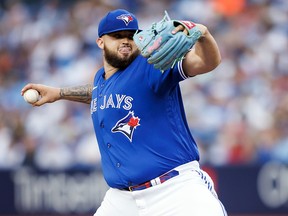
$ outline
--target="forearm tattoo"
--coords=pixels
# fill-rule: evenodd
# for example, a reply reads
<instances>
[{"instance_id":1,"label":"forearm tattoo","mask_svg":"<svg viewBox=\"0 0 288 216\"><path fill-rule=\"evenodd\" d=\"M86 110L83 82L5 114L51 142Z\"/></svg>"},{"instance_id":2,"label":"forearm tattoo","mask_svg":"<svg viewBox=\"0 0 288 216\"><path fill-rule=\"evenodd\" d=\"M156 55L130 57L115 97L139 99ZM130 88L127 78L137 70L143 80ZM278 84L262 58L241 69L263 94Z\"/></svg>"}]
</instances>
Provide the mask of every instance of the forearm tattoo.
<instances>
[{"instance_id":1,"label":"forearm tattoo","mask_svg":"<svg viewBox=\"0 0 288 216\"><path fill-rule=\"evenodd\" d=\"M91 84L87 84L87 85L72 87L61 88L60 91L60 95L61 99L65 99L73 101L85 103L89 104L91 102L92 92L92 86Z\"/></svg>"}]
</instances>

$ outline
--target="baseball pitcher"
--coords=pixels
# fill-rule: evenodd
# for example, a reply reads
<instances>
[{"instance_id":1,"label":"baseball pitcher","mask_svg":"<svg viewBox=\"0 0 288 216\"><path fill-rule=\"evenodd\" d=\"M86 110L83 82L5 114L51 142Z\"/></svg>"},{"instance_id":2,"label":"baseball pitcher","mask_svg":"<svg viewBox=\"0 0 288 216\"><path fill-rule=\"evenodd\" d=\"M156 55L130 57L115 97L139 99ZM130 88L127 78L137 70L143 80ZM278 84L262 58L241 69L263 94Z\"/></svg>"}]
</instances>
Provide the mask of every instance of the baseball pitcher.
<instances>
[{"instance_id":1,"label":"baseball pitcher","mask_svg":"<svg viewBox=\"0 0 288 216\"><path fill-rule=\"evenodd\" d=\"M161 21L153 23L149 29L139 29L137 20L134 14L122 9L108 12L102 19L98 27L98 37L96 41L103 54L103 67L99 69L94 78L93 83L85 86L62 88L51 87L39 84L28 84L22 90L22 95L28 89L36 89L42 97L32 105L37 106L63 99L90 104L91 115L101 155L103 175L110 188L107 192L101 205L93 216L226 216L226 211L218 198L211 179L208 174L200 168L198 147L189 129L184 110L179 83L185 80L193 80L194 76L212 71L219 64L221 59L218 47L214 39L205 26L188 21L178 20L171 20L167 13Z\"/></svg>"}]
</instances>

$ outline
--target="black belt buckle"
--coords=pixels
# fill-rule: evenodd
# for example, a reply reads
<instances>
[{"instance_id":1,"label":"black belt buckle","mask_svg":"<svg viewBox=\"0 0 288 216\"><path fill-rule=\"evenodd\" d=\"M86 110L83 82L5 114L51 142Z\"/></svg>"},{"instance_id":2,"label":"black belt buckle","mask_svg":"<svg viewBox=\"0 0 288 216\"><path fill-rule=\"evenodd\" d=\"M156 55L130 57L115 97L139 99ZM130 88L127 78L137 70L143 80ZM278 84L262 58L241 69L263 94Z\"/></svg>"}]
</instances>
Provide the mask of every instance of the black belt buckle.
<instances>
[{"instance_id":1,"label":"black belt buckle","mask_svg":"<svg viewBox=\"0 0 288 216\"><path fill-rule=\"evenodd\" d=\"M128 188L124 188L121 190L126 190L131 192L137 190L147 189L148 188L153 187L152 183L151 182L152 180L141 184L133 186L129 186ZM161 184L168 180L169 179L174 177L180 174L179 173L177 170L173 170L171 171L170 171L158 177L160 180Z\"/></svg>"}]
</instances>

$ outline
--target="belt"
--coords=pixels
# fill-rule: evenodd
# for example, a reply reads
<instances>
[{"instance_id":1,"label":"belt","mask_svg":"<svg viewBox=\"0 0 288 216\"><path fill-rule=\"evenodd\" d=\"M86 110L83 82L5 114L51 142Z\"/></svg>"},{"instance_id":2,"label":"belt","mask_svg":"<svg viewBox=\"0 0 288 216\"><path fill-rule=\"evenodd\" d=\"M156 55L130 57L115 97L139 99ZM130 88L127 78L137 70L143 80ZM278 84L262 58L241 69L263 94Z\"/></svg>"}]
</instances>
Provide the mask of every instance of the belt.
<instances>
[{"instance_id":1,"label":"belt","mask_svg":"<svg viewBox=\"0 0 288 216\"><path fill-rule=\"evenodd\" d=\"M179 175L179 171L175 170L172 170L156 178L141 184L133 186L130 186L126 188L120 189L123 190L130 191L134 191L146 189L163 183L168 180L174 177Z\"/></svg>"}]
</instances>

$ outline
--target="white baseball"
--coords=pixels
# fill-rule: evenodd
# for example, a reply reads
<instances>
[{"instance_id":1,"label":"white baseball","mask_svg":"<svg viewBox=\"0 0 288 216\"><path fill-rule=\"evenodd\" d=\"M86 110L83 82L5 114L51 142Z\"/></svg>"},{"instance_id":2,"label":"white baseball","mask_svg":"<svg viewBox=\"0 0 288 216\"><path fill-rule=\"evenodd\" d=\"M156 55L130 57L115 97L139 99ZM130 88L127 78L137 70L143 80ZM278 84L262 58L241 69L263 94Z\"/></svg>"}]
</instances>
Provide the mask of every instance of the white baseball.
<instances>
[{"instance_id":1,"label":"white baseball","mask_svg":"<svg viewBox=\"0 0 288 216\"><path fill-rule=\"evenodd\" d=\"M37 102L39 99L39 92L37 90L33 89L28 89L28 90L24 92L23 96L25 101L32 104L33 103Z\"/></svg>"}]
</instances>

